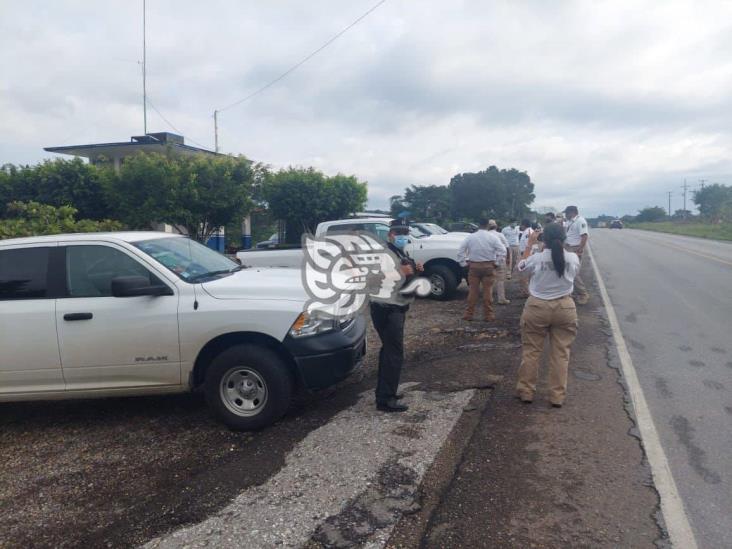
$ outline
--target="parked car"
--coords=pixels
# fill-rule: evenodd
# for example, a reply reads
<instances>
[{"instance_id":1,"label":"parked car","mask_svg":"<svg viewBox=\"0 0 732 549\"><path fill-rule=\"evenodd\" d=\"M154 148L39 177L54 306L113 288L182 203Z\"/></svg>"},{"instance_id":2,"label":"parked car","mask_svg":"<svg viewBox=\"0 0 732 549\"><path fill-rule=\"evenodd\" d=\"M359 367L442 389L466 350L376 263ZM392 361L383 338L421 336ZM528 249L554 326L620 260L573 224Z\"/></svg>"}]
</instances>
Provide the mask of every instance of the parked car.
<instances>
[{"instance_id":1,"label":"parked car","mask_svg":"<svg viewBox=\"0 0 732 549\"><path fill-rule=\"evenodd\" d=\"M276 247L279 243L279 237L278 233L273 233L268 240L259 242L254 246L258 249L272 248Z\"/></svg>"},{"instance_id":2,"label":"parked car","mask_svg":"<svg viewBox=\"0 0 732 549\"><path fill-rule=\"evenodd\" d=\"M230 429L260 429L284 415L297 388L320 389L345 378L356 368L365 350L366 322L362 314L339 322L302 313L307 297L298 269L246 269L220 254L183 236L151 232L127 232L48 236L0 241L0 401L14 401L173 393L202 389L211 408Z\"/></svg>"},{"instance_id":3,"label":"parked car","mask_svg":"<svg viewBox=\"0 0 732 549\"><path fill-rule=\"evenodd\" d=\"M454 222L449 225L448 230L454 232L463 232L472 233L477 231L478 227L476 224L468 222Z\"/></svg>"},{"instance_id":4,"label":"parked car","mask_svg":"<svg viewBox=\"0 0 732 549\"><path fill-rule=\"evenodd\" d=\"M612 221L611 220L610 227L612 229L622 229L623 227L623 223L620 219L616 219Z\"/></svg>"},{"instance_id":5,"label":"parked car","mask_svg":"<svg viewBox=\"0 0 732 549\"><path fill-rule=\"evenodd\" d=\"M414 227L410 227L410 239L406 249L409 254L415 261L423 263L425 270L424 275L429 278L432 286L431 297L442 300L450 299L455 293L457 287L466 274L457 261L457 255L462 239L446 236L427 236ZM299 268L303 263L302 249L238 251L237 258L242 264L248 266ZM390 219L377 218L349 219L323 222L316 227L316 237L331 233L354 231L364 231L372 233L381 240L386 240L389 230Z\"/></svg>"},{"instance_id":6,"label":"parked car","mask_svg":"<svg viewBox=\"0 0 732 549\"><path fill-rule=\"evenodd\" d=\"M471 233L463 232L449 231L439 225L434 223L412 222L410 226L414 227L425 235L430 236L439 236L443 237L445 236L459 239L463 239Z\"/></svg>"}]
</instances>

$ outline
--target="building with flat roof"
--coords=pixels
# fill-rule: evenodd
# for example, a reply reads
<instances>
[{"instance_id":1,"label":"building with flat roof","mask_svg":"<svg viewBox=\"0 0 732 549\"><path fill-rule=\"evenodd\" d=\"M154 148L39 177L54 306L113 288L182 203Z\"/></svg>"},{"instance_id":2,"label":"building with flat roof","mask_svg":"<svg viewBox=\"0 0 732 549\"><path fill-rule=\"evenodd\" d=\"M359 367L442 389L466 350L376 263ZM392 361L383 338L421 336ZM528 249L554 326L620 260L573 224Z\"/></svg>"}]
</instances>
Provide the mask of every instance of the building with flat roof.
<instances>
[{"instance_id":1,"label":"building with flat roof","mask_svg":"<svg viewBox=\"0 0 732 549\"><path fill-rule=\"evenodd\" d=\"M157 132L144 135L131 137L129 142L102 143L82 145L73 145L50 147L45 147L44 151L87 158L91 164L111 163L117 171L124 159L139 152L152 153L164 153L168 151L182 155L193 155L204 154L215 155L220 153L185 144L183 136L167 132Z\"/></svg>"},{"instance_id":2,"label":"building with flat roof","mask_svg":"<svg viewBox=\"0 0 732 549\"><path fill-rule=\"evenodd\" d=\"M167 132L159 132L136 136L132 136L129 142L102 143L82 145L73 145L50 147L44 147L44 151L87 158L91 164L112 164L117 172L125 158L141 152L146 153L162 153L170 152L181 155L216 155L220 154L213 151L185 144L183 136ZM222 226L207 242L208 247L224 252L225 240L224 229ZM251 247L251 225L249 216L242 222L242 246L246 248ZM162 224L155 224L158 229L168 232L173 232L171 225Z\"/></svg>"}]
</instances>

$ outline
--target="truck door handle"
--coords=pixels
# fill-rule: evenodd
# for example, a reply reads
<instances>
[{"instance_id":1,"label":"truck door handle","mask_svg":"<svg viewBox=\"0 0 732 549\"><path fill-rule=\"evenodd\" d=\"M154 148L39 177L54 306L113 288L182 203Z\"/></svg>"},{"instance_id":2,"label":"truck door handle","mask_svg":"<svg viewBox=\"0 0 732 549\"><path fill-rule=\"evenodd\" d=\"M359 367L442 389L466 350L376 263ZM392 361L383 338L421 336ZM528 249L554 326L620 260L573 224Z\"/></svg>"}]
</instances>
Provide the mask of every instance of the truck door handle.
<instances>
[{"instance_id":1,"label":"truck door handle","mask_svg":"<svg viewBox=\"0 0 732 549\"><path fill-rule=\"evenodd\" d=\"M93 313L69 313L64 315L64 321L74 321L89 320L93 318Z\"/></svg>"}]
</instances>

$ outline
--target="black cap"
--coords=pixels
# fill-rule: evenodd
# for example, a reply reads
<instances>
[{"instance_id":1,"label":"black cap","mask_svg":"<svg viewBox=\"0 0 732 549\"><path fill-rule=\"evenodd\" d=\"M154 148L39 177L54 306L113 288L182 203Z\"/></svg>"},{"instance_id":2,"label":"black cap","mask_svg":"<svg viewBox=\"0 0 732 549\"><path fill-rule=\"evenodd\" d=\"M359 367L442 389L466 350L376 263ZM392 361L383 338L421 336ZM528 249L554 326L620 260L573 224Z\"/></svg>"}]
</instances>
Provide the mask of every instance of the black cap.
<instances>
[{"instance_id":1,"label":"black cap","mask_svg":"<svg viewBox=\"0 0 732 549\"><path fill-rule=\"evenodd\" d=\"M577 206L575 206L569 205L571 206L567 206L564 210L564 213L572 212L574 213L578 213L578 209Z\"/></svg>"},{"instance_id":2,"label":"black cap","mask_svg":"<svg viewBox=\"0 0 732 549\"><path fill-rule=\"evenodd\" d=\"M405 219L401 218L396 218L398 219L393 219L390 223L390 230L398 234L409 234L409 224Z\"/></svg>"}]
</instances>

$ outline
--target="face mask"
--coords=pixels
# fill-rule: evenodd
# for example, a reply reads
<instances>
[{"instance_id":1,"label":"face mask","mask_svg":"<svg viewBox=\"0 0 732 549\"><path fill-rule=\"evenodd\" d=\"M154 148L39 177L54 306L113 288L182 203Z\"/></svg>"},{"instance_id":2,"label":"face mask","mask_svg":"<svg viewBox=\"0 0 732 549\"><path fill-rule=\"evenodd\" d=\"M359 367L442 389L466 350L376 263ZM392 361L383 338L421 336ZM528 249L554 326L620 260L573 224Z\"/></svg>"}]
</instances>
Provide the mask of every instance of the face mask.
<instances>
[{"instance_id":1,"label":"face mask","mask_svg":"<svg viewBox=\"0 0 732 549\"><path fill-rule=\"evenodd\" d=\"M404 235L396 235L394 238L394 245L399 248L402 249L407 245L408 241L408 236Z\"/></svg>"}]
</instances>

